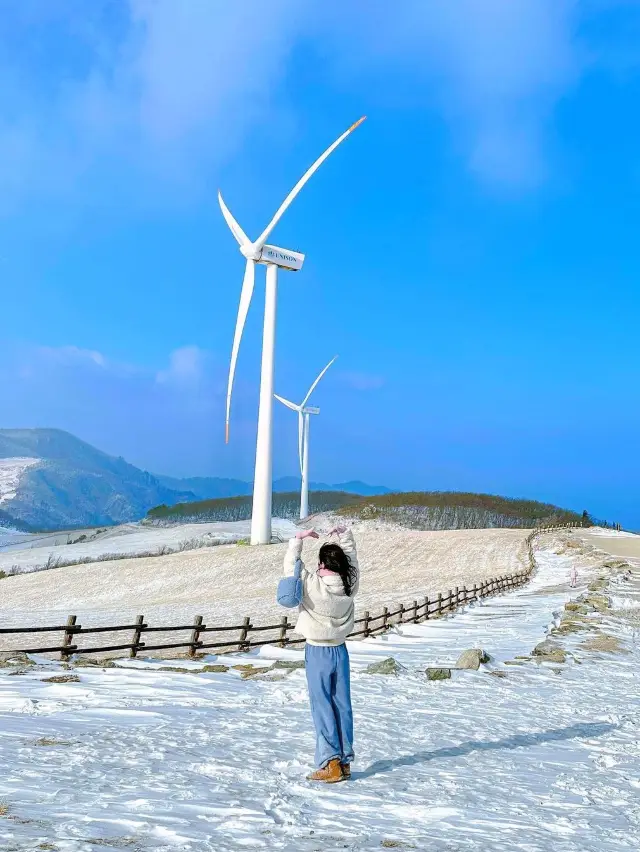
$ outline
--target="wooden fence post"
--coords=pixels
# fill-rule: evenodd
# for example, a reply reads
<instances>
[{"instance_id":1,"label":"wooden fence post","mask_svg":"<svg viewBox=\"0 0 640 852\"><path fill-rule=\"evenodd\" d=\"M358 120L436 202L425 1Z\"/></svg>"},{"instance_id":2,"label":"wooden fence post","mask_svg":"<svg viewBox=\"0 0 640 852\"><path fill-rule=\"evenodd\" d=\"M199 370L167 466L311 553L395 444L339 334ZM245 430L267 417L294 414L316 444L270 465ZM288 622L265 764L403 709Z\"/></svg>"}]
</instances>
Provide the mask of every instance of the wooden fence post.
<instances>
[{"instance_id":1,"label":"wooden fence post","mask_svg":"<svg viewBox=\"0 0 640 852\"><path fill-rule=\"evenodd\" d=\"M132 646L129 652L130 658L135 658L137 653L137 648L140 642L142 629L141 628L144 622L144 615L138 615L136 619L136 627L133 634L132 641Z\"/></svg>"},{"instance_id":2,"label":"wooden fence post","mask_svg":"<svg viewBox=\"0 0 640 852\"><path fill-rule=\"evenodd\" d=\"M448 611L451 612L453 608L452 606L453 602L453 598L452 591L453 590L449 589L448 598L449 602L448 607Z\"/></svg>"},{"instance_id":3,"label":"wooden fence post","mask_svg":"<svg viewBox=\"0 0 640 852\"><path fill-rule=\"evenodd\" d=\"M369 611L364 611L364 626L363 631L364 629L363 635L366 639L370 634L369 622L370 620L370 615Z\"/></svg>"},{"instance_id":4,"label":"wooden fence post","mask_svg":"<svg viewBox=\"0 0 640 852\"><path fill-rule=\"evenodd\" d=\"M195 657L203 620L203 616L197 615L194 620L194 626L191 633L189 650L187 655L192 658Z\"/></svg>"},{"instance_id":5,"label":"wooden fence post","mask_svg":"<svg viewBox=\"0 0 640 852\"><path fill-rule=\"evenodd\" d=\"M459 588L460 587L456 586L455 591L455 604L454 609L457 609L459 605Z\"/></svg>"},{"instance_id":6,"label":"wooden fence post","mask_svg":"<svg viewBox=\"0 0 640 852\"><path fill-rule=\"evenodd\" d=\"M430 606L430 600L428 596L426 596L424 600L426 602L424 603L425 611L424 620L428 620L430 616L429 610Z\"/></svg>"},{"instance_id":7,"label":"wooden fence post","mask_svg":"<svg viewBox=\"0 0 640 852\"><path fill-rule=\"evenodd\" d=\"M74 635L73 631L66 629L64 635L63 644L63 648L66 648L72 644ZM67 620L66 624L67 628L74 627L76 624L77 615L70 615ZM60 653L61 660L68 660L71 652L63 650Z\"/></svg>"},{"instance_id":8,"label":"wooden fence post","mask_svg":"<svg viewBox=\"0 0 640 852\"><path fill-rule=\"evenodd\" d=\"M384 606L383 609L383 615L382 624L383 630L386 630L388 626L388 607Z\"/></svg>"},{"instance_id":9,"label":"wooden fence post","mask_svg":"<svg viewBox=\"0 0 640 852\"><path fill-rule=\"evenodd\" d=\"M462 592L463 594L463 603L466 603L467 601L467 591L466 584L463 588Z\"/></svg>"},{"instance_id":10,"label":"wooden fence post","mask_svg":"<svg viewBox=\"0 0 640 852\"><path fill-rule=\"evenodd\" d=\"M438 593L438 607L437 612L439 615L442 614L443 608L443 600L442 593Z\"/></svg>"},{"instance_id":11,"label":"wooden fence post","mask_svg":"<svg viewBox=\"0 0 640 852\"><path fill-rule=\"evenodd\" d=\"M417 600L414 600L412 610L413 608L413 618L410 620L414 623L418 623L418 604Z\"/></svg>"},{"instance_id":12,"label":"wooden fence post","mask_svg":"<svg viewBox=\"0 0 640 852\"><path fill-rule=\"evenodd\" d=\"M243 625L241 629L239 643L239 651L246 650L247 646L247 638L249 630L251 626L251 620L249 616L246 616L243 621Z\"/></svg>"},{"instance_id":13,"label":"wooden fence post","mask_svg":"<svg viewBox=\"0 0 640 852\"><path fill-rule=\"evenodd\" d=\"M281 618L281 624L278 643L280 647L285 647L287 643L287 638L286 634L289 626L288 622L288 618L286 615Z\"/></svg>"},{"instance_id":14,"label":"wooden fence post","mask_svg":"<svg viewBox=\"0 0 640 852\"><path fill-rule=\"evenodd\" d=\"M405 610L404 605L402 602L400 605L399 611L399 615L398 624L403 624L404 622L404 616Z\"/></svg>"}]
</instances>

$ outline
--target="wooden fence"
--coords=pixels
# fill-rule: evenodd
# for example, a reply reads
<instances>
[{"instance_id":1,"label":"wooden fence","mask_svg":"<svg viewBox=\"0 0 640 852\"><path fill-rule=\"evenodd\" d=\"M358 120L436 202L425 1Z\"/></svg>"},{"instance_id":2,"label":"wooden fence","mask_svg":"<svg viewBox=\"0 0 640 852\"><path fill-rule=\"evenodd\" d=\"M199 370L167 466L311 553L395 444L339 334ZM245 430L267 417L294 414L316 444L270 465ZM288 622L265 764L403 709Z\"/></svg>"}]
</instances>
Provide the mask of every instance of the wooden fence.
<instances>
[{"instance_id":1,"label":"wooden fence","mask_svg":"<svg viewBox=\"0 0 640 852\"><path fill-rule=\"evenodd\" d=\"M65 625L38 627L0 628L1 635L20 635L62 633L62 640L58 644L0 650L0 654L18 653L47 654L59 653L61 660L68 660L73 654L125 651L133 658L140 652L186 649L191 658L204 651L248 651L256 647L273 644L281 647L303 645L305 640L287 637L295 626L285 614L277 624L254 625L248 615L238 624L222 626L205 624L201 615L196 616L192 624L171 626L151 626L145 622L143 615L138 615L134 623L116 626L85 627L77 623L77 615L70 615ZM539 534L559 529L574 528L581 525L560 524L535 529L525 540L527 547L527 567L515 574L497 577L469 587L451 589L446 593L414 600L408 604L399 604L391 612L386 605L377 616L365 611L354 623L355 629L348 638L357 639L380 635L393 626L406 623L419 623L449 614L465 604L516 588L527 582L535 568L533 541ZM95 647L82 647L78 639L89 634L130 632L130 641ZM187 631L190 635L187 641L153 643L153 634L167 634ZM223 637L216 641L216 635Z\"/></svg>"}]
</instances>

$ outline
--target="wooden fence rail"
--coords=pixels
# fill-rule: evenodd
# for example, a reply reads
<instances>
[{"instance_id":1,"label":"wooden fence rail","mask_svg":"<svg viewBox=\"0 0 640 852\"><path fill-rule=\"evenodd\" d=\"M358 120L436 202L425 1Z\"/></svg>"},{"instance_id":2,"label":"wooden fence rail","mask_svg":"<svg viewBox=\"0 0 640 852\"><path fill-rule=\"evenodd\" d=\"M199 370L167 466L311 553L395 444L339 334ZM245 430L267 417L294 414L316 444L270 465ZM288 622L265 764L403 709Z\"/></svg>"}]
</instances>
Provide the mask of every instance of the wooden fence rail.
<instances>
[{"instance_id":1,"label":"wooden fence rail","mask_svg":"<svg viewBox=\"0 0 640 852\"><path fill-rule=\"evenodd\" d=\"M61 660L67 660L75 654L128 650L131 658L136 657L139 651L153 651L173 649L186 649L189 656L194 658L199 651L217 649L223 652L231 650L244 651L265 645L294 646L304 644L305 639L289 639L287 635L296 626L284 615L277 624L253 625L250 616L246 616L242 623L229 626L209 625L203 623L203 616L199 615L189 625L149 626L139 614L133 623L115 626L85 627L77 623L77 615L70 615L65 625L38 627L0 628L0 635L36 634L57 632L63 634L62 644L1 650L0 654L21 653L39 654L59 653ZM572 529L581 524L559 524L535 529L525 540L527 548L527 567L520 572L483 581L468 588L464 586L433 597L424 597L421 602L414 600L409 604L401 604L391 612L386 605L377 616L365 611L354 623L355 630L350 634L349 639L364 638L380 635L396 624L419 623L451 613L461 606L520 586L528 581L535 567L533 542L537 535L559 529ZM95 647L81 647L76 638L89 634L132 631L131 642ZM184 641L153 643L143 641L149 633L172 633L189 631L189 638ZM207 641L207 634L228 633L238 632L238 638L221 641ZM274 634L268 638L253 640L251 634L261 634L266 632Z\"/></svg>"}]
</instances>

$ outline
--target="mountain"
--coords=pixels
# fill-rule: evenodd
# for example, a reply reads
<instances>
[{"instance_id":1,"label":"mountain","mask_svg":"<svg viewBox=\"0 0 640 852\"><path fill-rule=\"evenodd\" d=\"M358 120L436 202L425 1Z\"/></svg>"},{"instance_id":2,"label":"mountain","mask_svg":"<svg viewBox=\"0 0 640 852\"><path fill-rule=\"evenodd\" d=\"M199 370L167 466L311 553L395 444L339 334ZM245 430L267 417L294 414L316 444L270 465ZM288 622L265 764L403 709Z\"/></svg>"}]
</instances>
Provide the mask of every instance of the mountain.
<instances>
[{"instance_id":1,"label":"mountain","mask_svg":"<svg viewBox=\"0 0 640 852\"><path fill-rule=\"evenodd\" d=\"M253 492L251 483L238 480L213 477L195 477L182 479L158 475L155 477L164 485L175 490L187 490L195 494L198 500L206 500L224 497L248 496ZM311 491L326 492L344 492L364 496L382 495L390 493L390 489L383 486L372 486L359 481L352 481L344 483L332 484L317 482L310 482ZM273 481L273 488L275 492L284 493L299 491L301 482L299 477L283 477Z\"/></svg>"},{"instance_id":2,"label":"mountain","mask_svg":"<svg viewBox=\"0 0 640 852\"><path fill-rule=\"evenodd\" d=\"M212 477L199 477L177 478L161 475L156 475L156 479L165 486L173 490L182 491L186 490L194 494L196 499L210 499L222 497L246 496L252 494L252 487L250 483L235 479Z\"/></svg>"},{"instance_id":3,"label":"mountain","mask_svg":"<svg viewBox=\"0 0 640 852\"><path fill-rule=\"evenodd\" d=\"M25 531L115 524L139 520L153 507L215 498L250 497L252 490L251 484L240 480L211 477L176 478L153 475L126 462L123 458L110 456L67 432L55 429L0 429L0 525ZM388 489L353 482L332 486L316 483L311 484L312 491L346 491L358 495L386 494ZM279 492L300 490L300 479L292 477L274 481L274 489Z\"/></svg>"},{"instance_id":4,"label":"mountain","mask_svg":"<svg viewBox=\"0 0 640 852\"><path fill-rule=\"evenodd\" d=\"M156 477L129 464L121 457L113 457L68 433L58 429L0 429L0 458L23 463L15 484L0 497L2 514L0 524L23 529L52 529L76 526L115 524L140 519L154 505L195 499L195 495L187 489L174 490L159 482Z\"/></svg>"}]
</instances>

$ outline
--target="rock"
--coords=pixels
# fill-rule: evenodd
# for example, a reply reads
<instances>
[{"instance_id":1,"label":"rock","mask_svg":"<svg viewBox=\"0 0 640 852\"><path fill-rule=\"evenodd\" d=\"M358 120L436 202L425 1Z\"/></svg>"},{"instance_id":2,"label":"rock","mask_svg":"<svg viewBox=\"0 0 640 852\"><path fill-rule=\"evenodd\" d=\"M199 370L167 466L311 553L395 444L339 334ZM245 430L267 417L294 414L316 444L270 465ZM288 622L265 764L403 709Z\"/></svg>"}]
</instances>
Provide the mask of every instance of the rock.
<instances>
[{"instance_id":1,"label":"rock","mask_svg":"<svg viewBox=\"0 0 640 852\"><path fill-rule=\"evenodd\" d=\"M100 659L96 658L91 658L77 657L72 660L72 665L75 667L88 667L111 668L117 668L116 664L113 659L109 658Z\"/></svg>"},{"instance_id":2,"label":"rock","mask_svg":"<svg viewBox=\"0 0 640 852\"><path fill-rule=\"evenodd\" d=\"M210 664L203 667L201 671L204 673L223 673L229 671L229 667L225 665L219 664Z\"/></svg>"},{"instance_id":3,"label":"rock","mask_svg":"<svg viewBox=\"0 0 640 852\"><path fill-rule=\"evenodd\" d=\"M465 669L478 670L481 663L485 663L489 662L489 655L481 649L470 649L462 652L457 661L455 667L457 669Z\"/></svg>"},{"instance_id":4,"label":"rock","mask_svg":"<svg viewBox=\"0 0 640 852\"><path fill-rule=\"evenodd\" d=\"M402 666L392 657L390 657L371 664L365 669L365 673L372 674L397 675L402 671Z\"/></svg>"},{"instance_id":5,"label":"rock","mask_svg":"<svg viewBox=\"0 0 640 852\"><path fill-rule=\"evenodd\" d=\"M566 653L557 645L549 640L544 640L535 647L533 651L533 656L540 659L543 662L564 663L566 660Z\"/></svg>"},{"instance_id":6,"label":"rock","mask_svg":"<svg viewBox=\"0 0 640 852\"><path fill-rule=\"evenodd\" d=\"M162 672L187 674L190 673L197 673L203 670L201 669L191 669L183 667L173 666L163 666L153 670L161 673Z\"/></svg>"},{"instance_id":7,"label":"rock","mask_svg":"<svg viewBox=\"0 0 640 852\"><path fill-rule=\"evenodd\" d=\"M429 681L436 681L450 679L451 677L451 669L447 668L427 668L425 672Z\"/></svg>"},{"instance_id":8,"label":"rock","mask_svg":"<svg viewBox=\"0 0 640 852\"><path fill-rule=\"evenodd\" d=\"M305 662L301 660L299 661L279 660L274 663L272 668L277 669L296 670L305 668Z\"/></svg>"},{"instance_id":9,"label":"rock","mask_svg":"<svg viewBox=\"0 0 640 852\"><path fill-rule=\"evenodd\" d=\"M80 677L74 674L70 674L68 675L57 675L41 679L42 682L49 683L67 683L80 682Z\"/></svg>"},{"instance_id":10,"label":"rock","mask_svg":"<svg viewBox=\"0 0 640 852\"><path fill-rule=\"evenodd\" d=\"M0 668L18 666L34 666L37 664L23 652L6 652L0 656Z\"/></svg>"},{"instance_id":11,"label":"rock","mask_svg":"<svg viewBox=\"0 0 640 852\"><path fill-rule=\"evenodd\" d=\"M609 599L603 595L591 594L584 599L584 603L596 611L602 613L607 611L610 607Z\"/></svg>"},{"instance_id":12,"label":"rock","mask_svg":"<svg viewBox=\"0 0 640 852\"><path fill-rule=\"evenodd\" d=\"M567 602L564 607L567 612L573 612L582 614L586 614L588 611L587 607L584 606L584 604L576 602Z\"/></svg>"},{"instance_id":13,"label":"rock","mask_svg":"<svg viewBox=\"0 0 640 852\"><path fill-rule=\"evenodd\" d=\"M505 678L507 677L507 673L502 671L496 670L492 671L487 672L489 675L500 678Z\"/></svg>"}]
</instances>

